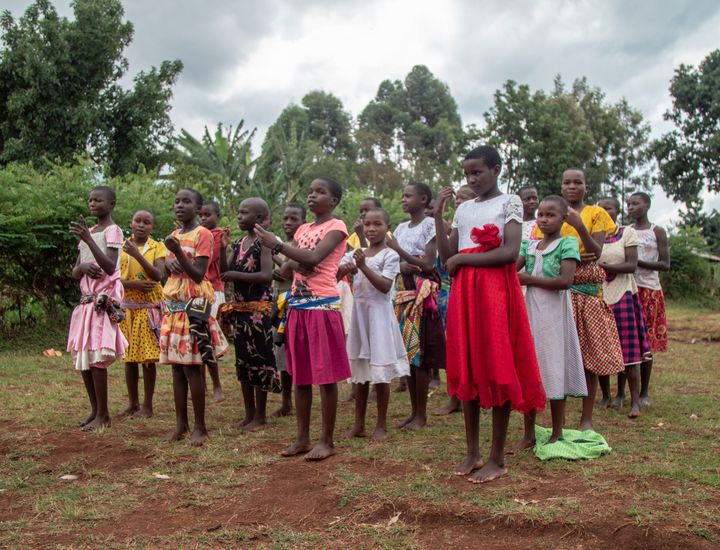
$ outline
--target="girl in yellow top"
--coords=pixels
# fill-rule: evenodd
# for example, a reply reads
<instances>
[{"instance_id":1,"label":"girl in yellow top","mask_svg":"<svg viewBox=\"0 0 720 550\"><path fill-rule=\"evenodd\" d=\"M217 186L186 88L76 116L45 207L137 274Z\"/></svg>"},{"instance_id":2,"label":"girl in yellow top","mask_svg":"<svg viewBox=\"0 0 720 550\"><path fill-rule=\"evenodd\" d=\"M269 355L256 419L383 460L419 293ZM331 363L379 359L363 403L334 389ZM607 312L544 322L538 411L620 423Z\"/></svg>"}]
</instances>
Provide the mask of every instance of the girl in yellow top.
<instances>
[{"instance_id":1,"label":"girl in yellow top","mask_svg":"<svg viewBox=\"0 0 720 550\"><path fill-rule=\"evenodd\" d=\"M579 339L588 392L588 396L584 398L580 427L580 431L592 429L592 417L599 375L610 375L624 371L622 351L613 313L604 301L602 295L604 270L596 263L601 254L606 236L613 233L617 227L603 207L585 204L586 182L585 171L575 168L568 168L563 174L561 189L562 195L570 206L566 221L559 232L562 237L572 236L578 239L582 262L577 267L571 290L573 313ZM537 225L532 234L539 239L544 237Z\"/></svg>"},{"instance_id":2,"label":"girl in yellow top","mask_svg":"<svg viewBox=\"0 0 720 550\"><path fill-rule=\"evenodd\" d=\"M155 219L153 214L146 210L139 210L133 216L131 223L132 236L125 241L120 258L121 281L124 287L124 299L122 306L126 314L119 326L128 342L125 358L125 376L128 393L128 407L122 412L121 416L151 417L154 413L152 404L156 377L156 364L159 359L159 347L158 343L162 313L162 287L160 280L164 271L166 251L165 244L156 241L149 236L154 228ZM139 363L143 366L144 399L142 408L139 403L138 383L139 379Z\"/></svg>"}]
</instances>

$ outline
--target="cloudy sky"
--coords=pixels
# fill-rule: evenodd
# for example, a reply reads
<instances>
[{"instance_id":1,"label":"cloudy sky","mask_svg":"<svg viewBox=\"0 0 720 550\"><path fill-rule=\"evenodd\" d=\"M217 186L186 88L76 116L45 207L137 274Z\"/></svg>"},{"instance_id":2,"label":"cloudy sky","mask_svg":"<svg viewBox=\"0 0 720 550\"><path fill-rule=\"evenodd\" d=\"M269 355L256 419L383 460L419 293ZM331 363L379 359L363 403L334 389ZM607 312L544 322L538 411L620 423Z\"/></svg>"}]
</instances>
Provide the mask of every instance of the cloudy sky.
<instances>
[{"instance_id":1,"label":"cloudy sky","mask_svg":"<svg viewBox=\"0 0 720 550\"><path fill-rule=\"evenodd\" d=\"M582 75L604 90L611 102L624 96L646 115L656 136L669 128L661 116L670 105L667 89L675 67L682 63L697 65L711 50L719 47L720 3L715 0L657 1L515 0L354 0L266 0L262 3L248 0L124 0L126 16L135 26L134 41L126 52L132 72L148 68L166 59L182 59L185 69L175 89L172 116L175 126L196 133L219 122L233 124L242 119L261 136L287 104L299 101L309 90L320 89L335 93L355 117L373 97L382 79L402 79L414 64L426 64L435 75L447 83L458 104L463 123L482 124L482 114L490 107L493 92L508 78L535 88L550 89L554 75L561 74L567 83ZM677 208L657 190L654 208L656 220L666 224L677 218ZM18 17L30 3L26 0L4 0L3 6ZM72 16L69 0L54 0L60 14ZM720 196L706 196L706 206L720 209Z\"/></svg>"}]
</instances>

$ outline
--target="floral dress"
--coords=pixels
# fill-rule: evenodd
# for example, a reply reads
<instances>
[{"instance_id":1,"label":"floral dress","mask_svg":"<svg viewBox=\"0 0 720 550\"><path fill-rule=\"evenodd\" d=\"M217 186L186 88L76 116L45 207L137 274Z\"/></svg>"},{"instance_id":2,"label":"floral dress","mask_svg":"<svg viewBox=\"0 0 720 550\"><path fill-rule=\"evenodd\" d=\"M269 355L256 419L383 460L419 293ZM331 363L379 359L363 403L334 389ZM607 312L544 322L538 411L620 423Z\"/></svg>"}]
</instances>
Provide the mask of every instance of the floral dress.
<instances>
[{"instance_id":1,"label":"floral dress","mask_svg":"<svg viewBox=\"0 0 720 550\"><path fill-rule=\"evenodd\" d=\"M270 284L235 281L233 301L220 307L224 328L234 337L236 358L236 373L239 381L248 382L253 386L275 393L280 391L280 380L276 365L271 317L272 303L272 292ZM261 269L261 257L262 247L259 241L255 240L249 243L247 238L233 242L229 270L245 273L258 273Z\"/></svg>"}]
</instances>

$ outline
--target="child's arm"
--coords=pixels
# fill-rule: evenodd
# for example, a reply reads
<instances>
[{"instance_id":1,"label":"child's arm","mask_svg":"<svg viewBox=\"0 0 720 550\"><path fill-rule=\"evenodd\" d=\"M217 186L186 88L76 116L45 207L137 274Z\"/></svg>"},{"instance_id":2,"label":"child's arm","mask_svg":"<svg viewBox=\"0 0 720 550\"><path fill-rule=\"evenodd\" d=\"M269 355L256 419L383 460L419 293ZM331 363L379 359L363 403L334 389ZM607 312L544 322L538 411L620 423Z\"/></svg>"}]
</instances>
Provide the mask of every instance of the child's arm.
<instances>
[{"instance_id":1,"label":"child's arm","mask_svg":"<svg viewBox=\"0 0 720 550\"><path fill-rule=\"evenodd\" d=\"M633 273L637 270L638 260L637 246L630 246L624 248L625 254L625 261L620 263L610 264L605 261L599 262L599 265L606 271L612 273Z\"/></svg>"},{"instance_id":2,"label":"child's arm","mask_svg":"<svg viewBox=\"0 0 720 550\"><path fill-rule=\"evenodd\" d=\"M76 262L72 270L71 275L74 279L79 280L86 274L92 279L96 279L100 278L102 274L102 270L98 266L91 263L80 263L80 255L78 255Z\"/></svg>"},{"instance_id":3,"label":"child's arm","mask_svg":"<svg viewBox=\"0 0 720 550\"><path fill-rule=\"evenodd\" d=\"M567 216L567 223L573 227L578 233L587 254L594 254L594 259L599 258L602 252L605 238L605 231L600 231L590 234L584 224L580 214L575 209L569 208Z\"/></svg>"},{"instance_id":4,"label":"child's arm","mask_svg":"<svg viewBox=\"0 0 720 550\"><path fill-rule=\"evenodd\" d=\"M102 251L92 237L92 235L83 217L81 215L81 222L70 222L71 232L85 242L88 246L96 261L99 266L106 274L111 275L116 271L119 249L108 248L107 254Z\"/></svg>"},{"instance_id":5,"label":"child's arm","mask_svg":"<svg viewBox=\"0 0 720 550\"><path fill-rule=\"evenodd\" d=\"M362 272L371 284L380 292L385 294L389 292L392 288L393 281L374 271L367 265L364 252L360 249L355 251L353 256L358 270Z\"/></svg>"},{"instance_id":6,"label":"child's arm","mask_svg":"<svg viewBox=\"0 0 720 550\"><path fill-rule=\"evenodd\" d=\"M662 227L655 226L654 231L656 236L658 249L658 261L655 262L649 261L638 260L638 267L658 271L670 271L670 256L667 235L666 231Z\"/></svg>"},{"instance_id":7,"label":"child's arm","mask_svg":"<svg viewBox=\"0 0 720 550\"><path fill-rule=\"evenodd\" d=\"M168 236L165 241L166 248L175 254L175 260L180 270L185 273L197 284L202 283L206 272L209 261L209 257L205 256L197 256L191 261L183 251L177 238L173 236ZM172 270L169 262L167 267Z\"/></svg>"},{"instance_id":8,"label":"child's arm","mask_svg":"<svg viewBox=\"0 0 720 550\"><path fill-rule=\"evenodd\" d=\"M272 253L270 249L265 247L261 247L261 255L260 262L261 268L259 272L250 273L235 271L226 271L221 274L221 279L226 282L231 281L245 282L251 284L255 283L262 284L271 284L273 276L273 268Z\"/></svg>"},{"instance_id":9,"label":"child's arm","mask_svg":"<svg viewBox=\"0 0 720 550\"><path fill-rule=\"evenodd\" d=\"M329 231L321 240L313 250L297 248L286 243L279 242L274 234L266 230L261 225L255 225L255 232L265 248L272 249L277 245L281 246L279 252L292 260L296 261L307 269L313 269L321 262L344 240L345 236L342 231L336 230Z\"/></svg>"},{"instance_id":10,"label":"child's arm","mask_svg":"<svg viewBox=\"0 0 720 550\"><path fill-rule=\"evenodd\" d=\"M560 276L546 278L534 276L524 272L518 273L518 278L521 285L530 286L534 286L548 290L566 290L571 287L575 274L577 263L576 259L566 258L561 261L560 272Z\"/></svg>"},{"instance_id":11,"label":"child's arm","mask_svg":"<svg viewBox=\"0 0 720 550\"><path fill-rule=\"evenodd\" d=\"M524 255L520 255L517 260L516 263L516 269L519 273L525 266L526 262Z\"/></svg>"},{"instance_id":12,"label":"child's arm","mask_svg":"<svg viewBox=\"0 0 720 550\"><path fill-rule=\"evenodd\" d=\"M434 217L436 228L436 239L437 249L442 263L445 264L449 258L458 253L458 233L457 229L452 229L448 238L444 217L444 209L447 200L453 196L453 191L447 187L441 190L438 194Z\"/></svg>"},{"instance_id":13,"label":"child's arm","mask_svg":"<svg viewBox=\"0 0 720 550\"><path fill-rule=\"evenodd\" d=\"M494 267L517 262L520 247L522 238L522 224L514 220L509 220L505 225L503 243L497 248L485 252L479 253L457 254L448 259L446 266L448 273L452 276L456 273L458 268L462 266L485 267Z\"/></svg>"},{"instance_id":14,"label":"child's arm","mask_svg":"<svg viewBox=\"0 0 720 550\"><path fill-rule=\"evenodd\" d=\"M219 270L221 274L228 271L227 252L227 248L230 242L230 228L223 228L221 236L221 245L219 249Z\"/></svg>"},{"instance_id":15,"label":"child's arm","mask_svg":"<svg viewBox=\"0 0 720 550\"><path fill-rule=\"evenodd\" d=\"M153 282L157 282L161 280L164 268L164 260L161 259L152 264L148 262L135 244L131 240L126 240L123 246L123 251L138 261L143 270ZM161 262L162 267L158 268L155 264L159 263Z\"/></svg>"},{"instance_id":16,"label":"child's arm","mask_svg":"<svg viewBox=\"0 0 720 550\"><path fill-rule=\"evenodd\" d=\"M421 271L428 272L434 268L436 256L436 238L434 238L426 244L424 259L412 255L400 247L395 238L389 235L386 238L386 243L388 247L398 253L402 261L412 266L418 267Z\"/></svg>"}]
</instances>

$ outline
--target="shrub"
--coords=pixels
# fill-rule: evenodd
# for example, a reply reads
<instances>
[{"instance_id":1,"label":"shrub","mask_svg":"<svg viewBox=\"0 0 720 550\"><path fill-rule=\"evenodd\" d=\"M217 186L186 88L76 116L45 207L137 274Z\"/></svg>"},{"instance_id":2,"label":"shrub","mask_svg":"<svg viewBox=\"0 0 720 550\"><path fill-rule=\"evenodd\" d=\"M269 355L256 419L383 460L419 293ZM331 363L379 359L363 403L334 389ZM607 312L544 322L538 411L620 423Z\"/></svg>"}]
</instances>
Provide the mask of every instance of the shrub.
<instances>
[{"instance_id":1,"label":"shrub","mask_svg":"<svg viewBox=\"0 0 720 550\"><path fill-rule=\"evenodd\" d=\"M669 298L675 299L690 300L709 303L718 301L719 289L712 265L707 259L698 254L709 253L709 247L698 227L680 226L677 232L669 236L669 244L671 260L671 270L660 275L664 291Z\"/></svg>"}]
</instances>

